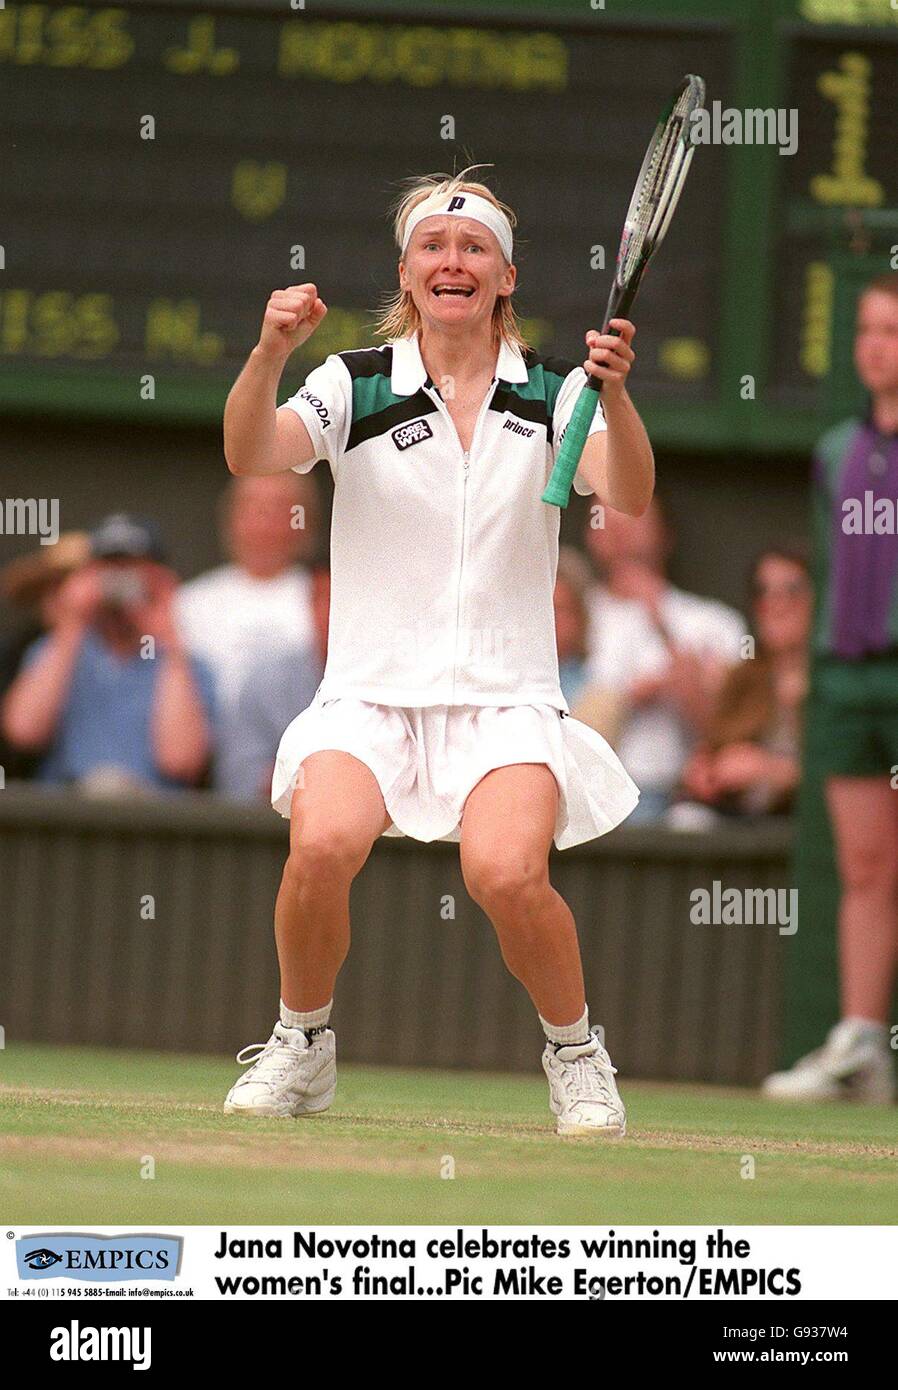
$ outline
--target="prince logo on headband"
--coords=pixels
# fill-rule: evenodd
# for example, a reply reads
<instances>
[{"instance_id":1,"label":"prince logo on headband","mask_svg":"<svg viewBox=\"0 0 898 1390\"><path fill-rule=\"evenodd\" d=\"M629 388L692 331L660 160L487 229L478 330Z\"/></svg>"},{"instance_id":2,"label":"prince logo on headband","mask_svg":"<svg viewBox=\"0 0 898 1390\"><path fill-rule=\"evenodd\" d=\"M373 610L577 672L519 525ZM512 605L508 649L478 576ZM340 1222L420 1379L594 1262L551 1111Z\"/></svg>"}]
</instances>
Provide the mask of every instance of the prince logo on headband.
<instances>
[{"instance_id":1,"label":"prince logo on headband","mask_svg":"<svg viewBox=\"0 0 898 1390\"><path fill-rule=\"evenodd\" d=\"M452 195L448 200L443 196L426 198L414 208L407 218L399 245L404 256L414 229L427 217L458 214L483 224L493 233L507 262L511 265L513 254L513 237L510 222L502 210L488 200L475 194Z\"/></svg>"}]
</instances>

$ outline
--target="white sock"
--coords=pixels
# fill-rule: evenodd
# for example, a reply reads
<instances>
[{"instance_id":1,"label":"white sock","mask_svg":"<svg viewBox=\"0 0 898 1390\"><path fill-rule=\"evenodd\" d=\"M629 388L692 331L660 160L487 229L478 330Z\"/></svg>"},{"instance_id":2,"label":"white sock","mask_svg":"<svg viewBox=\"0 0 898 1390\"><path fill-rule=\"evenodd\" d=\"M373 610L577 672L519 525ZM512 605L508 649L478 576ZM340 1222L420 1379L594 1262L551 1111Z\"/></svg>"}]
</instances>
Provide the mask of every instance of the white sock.
<instances>
[{"instance_id":1,"label":"white sock","mask_svg":"<svg viewBox=\"0 0 898 1390\"><path fill-rule=\"evenodd\" d=\"M333 998L329 1003L317 1010L306 1012L293 1011L287 1008L282 999L280 1003L280 1023L285 1027L301 1029L311 1036L317 1035L325 1030L329 1019L333 1004Z\"/></svg>"},{"instance_id":2,"label":"white sock","mask_svg":"<svg viewBox=\"0 0 898 1390\"><path fill-rule=\"evenodd\" d=\"M539 1015L540 1020L547 1038L550 1042L560 1045L573 1045L587 1042L589 1037L588 1006L579 1020L571 1024L562 1026L552 1024Z\"/></svg>"},{"instance_id":3,"label":"white sock","mask_svg":"<svg viewBox=\"0 0 898 1390\"><path fill-rule=\"evenodd\" d=\"M888 1043L890 1035L889 1025L873 1019L856 1016L850 1016L841 1021L845 1025L850 1025L856 1033L871 1041Z\"/></svg>"}]
</instances>

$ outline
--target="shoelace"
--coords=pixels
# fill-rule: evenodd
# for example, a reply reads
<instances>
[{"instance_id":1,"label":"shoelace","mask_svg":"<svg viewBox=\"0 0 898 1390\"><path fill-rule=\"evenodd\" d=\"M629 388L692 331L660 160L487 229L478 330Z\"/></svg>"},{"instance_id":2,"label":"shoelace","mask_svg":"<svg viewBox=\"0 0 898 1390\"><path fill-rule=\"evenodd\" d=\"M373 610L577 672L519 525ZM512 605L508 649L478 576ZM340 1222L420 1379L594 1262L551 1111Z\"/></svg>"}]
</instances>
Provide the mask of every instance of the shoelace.
<instances>
[{"instance_id":1,"label":"shoelace","mask_svg":"<svg viewBox=\"0 0 898 1390\"><path fill-rule=\"evenodd\" d=\"M608 1081L608 1074L614 1075L617 1071L606 1054L598 1053L583 1056L565 1064L562 1074L563 1085L568 1092L576 1091L578 1100L596 1098L611 1105L618 1103Z\"/></svg>"},{"instance_id":2,"label":"shoelace","mask_svg":"<svg viewBox=\"0 0 898 1390\"><path fill-rule=\"evenodd\" d=\"M275 1053L282 1049L286 1054L279 1063L270 1068L272 1079L280 1078L295 1060L295 1054L300 1050L294 1048L287 1042L276 1035L272 1035L267 1042L247 1045L236 1054L236 1061L242 1066L249 1066L274 1058Z\"/></svg>"}]
</instances>

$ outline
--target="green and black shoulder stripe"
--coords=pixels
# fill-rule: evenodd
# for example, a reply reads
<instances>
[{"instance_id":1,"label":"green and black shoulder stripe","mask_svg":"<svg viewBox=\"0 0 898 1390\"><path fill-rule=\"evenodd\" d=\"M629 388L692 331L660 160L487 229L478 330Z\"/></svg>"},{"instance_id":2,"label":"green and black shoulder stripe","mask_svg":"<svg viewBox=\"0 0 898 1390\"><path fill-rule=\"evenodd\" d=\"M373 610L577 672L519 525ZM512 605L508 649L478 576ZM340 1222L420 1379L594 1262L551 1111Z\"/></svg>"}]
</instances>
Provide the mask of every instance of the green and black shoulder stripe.
<instances>
[{"instance_id":1,"label":"green and black shoulder stripe","mask_svg":"<svg viewBox=\"0 0 898 1390\"><path fill-rule=\"evenodd\" d=\"M436 412L437 406L423 389L409 396L394 394L391 385L393 347L388 346L343 352L338 355L348 370L352 383L352 417L346 451L390 431L403 423ZM551 438L555 406L563 381L578 364L561 358L540 355L529 349L523 354L529 376L526 383L499 381L490 406L491 411L510 412L517 417L545 427ZM430 386L434 384L428 375L425 385Z\"/></svg>"},{"instance_id":2,"label":"green and black shoulder stripe","mask_svg":"<svg viewBox=\"0 0 898 1390\"><path fill-rule=\"evenodd\" d=\"M528 348L523 355L528 374L528 381L524 383L509 383L500 381L490 408L502 412L509 411L518 417L546 427L548 438L552 437L554 412L559 392L565 379L578 364L561 358L541 355Z\"/></svg>"},{"instance_id":3,"label":"green and black shoulder stripe","mask_svg":"<svg viewBox=\"0 0 898 1390\"><path fill-rule=\"evenodd\" d=\"M383 347L343 352L338 355L348 370L352 381L352 418L346 448L346 452L371 439L384 434L408 421L436 411L437 407L423 390L408 396L395 394L391 387L393 348L389 344Z\"/></svg>"}]
</instances>

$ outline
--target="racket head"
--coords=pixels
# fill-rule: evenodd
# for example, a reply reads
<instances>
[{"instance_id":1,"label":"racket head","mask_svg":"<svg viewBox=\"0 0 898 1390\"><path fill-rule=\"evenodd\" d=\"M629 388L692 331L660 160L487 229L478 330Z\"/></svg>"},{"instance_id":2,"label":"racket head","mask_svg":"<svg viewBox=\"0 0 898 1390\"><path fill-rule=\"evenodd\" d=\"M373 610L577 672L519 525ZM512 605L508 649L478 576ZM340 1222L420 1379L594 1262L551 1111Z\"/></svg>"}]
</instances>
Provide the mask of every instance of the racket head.
<instances>
[{"instance_id":1,"label":"racket head","mask_svg":"<svg viewBox=\"0 0 898 1390\"><path fill-rule=\"evenodd\" d=\"M628 286L632 286L631 303L643 268L665 236L678 201L694 154L695 113L704 107L705 85L701 77L689 73L679 84L661 114L647 148L626 216L615 272L615 282L609 302L609 317L612 299L623 298Z\"/></svg>"}]
</instances>

